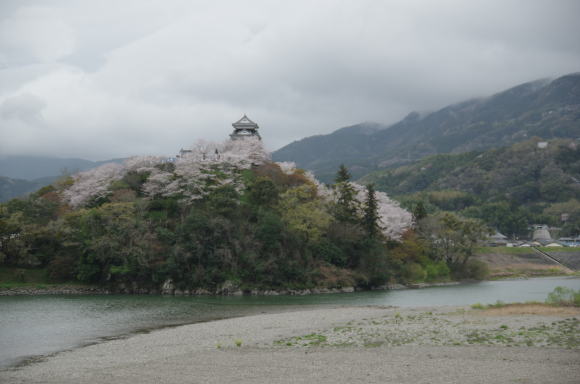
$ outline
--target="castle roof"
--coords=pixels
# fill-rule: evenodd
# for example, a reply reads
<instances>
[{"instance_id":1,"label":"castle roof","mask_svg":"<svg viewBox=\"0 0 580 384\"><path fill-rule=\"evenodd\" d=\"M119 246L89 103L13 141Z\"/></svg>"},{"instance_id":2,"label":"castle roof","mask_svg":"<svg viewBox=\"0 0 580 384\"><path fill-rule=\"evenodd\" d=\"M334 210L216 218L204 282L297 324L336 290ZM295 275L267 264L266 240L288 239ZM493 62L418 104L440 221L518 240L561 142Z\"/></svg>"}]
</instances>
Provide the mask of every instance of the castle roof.
<instances>
[{"instance_id":1,"label":"castle roof","mask_svg":"<svg viewBox=\"0 0 580 384\"><path fill-rule=\"evenodd\" d=\"M233 127L237 129L245 129L249 128L253 129L257 129L259 128L257 124L251 120L244 114L242 118L232 124Z\"/></svg>"}]
</instances>

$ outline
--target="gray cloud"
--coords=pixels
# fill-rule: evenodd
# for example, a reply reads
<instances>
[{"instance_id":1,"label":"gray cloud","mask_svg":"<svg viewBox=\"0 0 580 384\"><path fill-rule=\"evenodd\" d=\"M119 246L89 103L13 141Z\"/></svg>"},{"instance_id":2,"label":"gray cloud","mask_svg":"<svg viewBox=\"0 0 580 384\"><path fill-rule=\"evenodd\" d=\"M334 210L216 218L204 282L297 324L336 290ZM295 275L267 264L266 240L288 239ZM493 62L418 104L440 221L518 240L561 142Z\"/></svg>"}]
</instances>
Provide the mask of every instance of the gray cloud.
<instances>
[{"instance_id":1,"label":"gray cloud","mask_svg":"<svg viewBox=\"0 0 580 384\"><path fill-rule=\"evenodd\" d=\"M41 125L43 121L42 112L46 104L42 99L30 94L22 94L7 98L0 105L0 117L7 120L16 119L24 123L36 126Z\"/></svg>"},{"instance_id":2,"label":"gray cloud","mask_svg":"<svg viewBox=\"0 0 580 384\"><path fill-rule=\"evenodd\" d=\"M343 126L369 120L390 124L413 110L431 110L468 98L487 95L528 80L562 75L580 70L580 27L575 19L580 12L578 1L408 1L225 1L65 1L2 2L4 19L0 19L0 153L5 154L45 154L99 159L137 154L170 154L200 138L218 141L227 137L232 122L245 112L260 124L266 144L272 149L304 136L326 133Z\"/></svg>"}]
</instances>

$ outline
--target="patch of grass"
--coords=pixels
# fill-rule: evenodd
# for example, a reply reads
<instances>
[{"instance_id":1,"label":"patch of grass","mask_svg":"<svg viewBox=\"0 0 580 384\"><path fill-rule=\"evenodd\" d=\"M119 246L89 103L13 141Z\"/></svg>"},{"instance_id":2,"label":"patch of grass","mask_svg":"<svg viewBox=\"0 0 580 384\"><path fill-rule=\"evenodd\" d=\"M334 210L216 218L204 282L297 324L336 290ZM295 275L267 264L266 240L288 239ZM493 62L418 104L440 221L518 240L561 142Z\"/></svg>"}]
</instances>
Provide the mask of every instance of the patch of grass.
<instances>
[{"instance_id":1,"label":"patch of grass","mask_svg":"<svg viewBox=\"0 0 580 384\"><path fill-rule=\"evenodd\" d=\"M293 337L286 339L278 340L274 342L275 345L286 346L317 346L323 343L327 342L327 338L325 335L314 333L306 335Z\"/></svg>"},{"instance_id":2,"label":"patch of grass","mask_svg":"<svg viewBox=\"0 0 580 384\"><path fill-rule=\"evenodd\" d=\"M325 342L327 341L327 337L323 335L314 333L302 337L302 340L310 341L309 345L317 345L323 342Z\"/></svg>"},{"instance_id":3,"label":"patch of grass","mask_svg":"<svg viewBox=\"0 0 580 384\"><path fill-rule=\"evenodd\" d=\"M561 252L580 253L580 248L576 247L539 247L537 248L549 254L552 252L558 253Z\"/></svg>"},{"instance_id":4,"label":"patch of grass","mask_svg":"<svg viewBox=\"0 0 580 384\"><path fill-rule=\"evenodd\" d=\"M399 312L396 312L394 316L395 322L397 324L401 322L402 322L403 318Z\"/></svg>"},{"instance_id":5,"label":"patch of grass","mask_svg":"<svg viewBox=\"0 0 580 384\"><path fill-rule=\"evenodd\" d=\"M509 304L507 304L504 302L500 300L497 300L495 304L489 304L488 307L491 308L502 308Z\"/></svg>"},{"instance_id":6,"label":"patch of grass","mask_svg":"<svg viewBox=\"0 0 580 384\"><path fill-rule=\"evenodd\" d=\"M241 347L243 342L241 339L236 339L234 342L237 347Z\"/></svg>"},{"instance_id":7,"label":"patch of grass","mask_svg":"<svg viewBox=\"0 0 580 384\"><path fill-rule=\"evenodd\" d=\"M485 305L480 303L478 303L471 305L471 308L477 310L483 310L491 308L501 308L511 304L504 303L504 302L499 300L494 304L489 304Z\"/></svg>"},{"instance_id":8,"label":"patch of grass","mask_svg":"<svg viewBox=\"0 0 580 384\"><path fill-rule=\"evenodd\" d=\"M520 248L522 247L479 247L474 251L478 254L510 254L514 255L523 254L534 254L534 250L530 248L526 247Z\"/></svg>"}]
</instances>

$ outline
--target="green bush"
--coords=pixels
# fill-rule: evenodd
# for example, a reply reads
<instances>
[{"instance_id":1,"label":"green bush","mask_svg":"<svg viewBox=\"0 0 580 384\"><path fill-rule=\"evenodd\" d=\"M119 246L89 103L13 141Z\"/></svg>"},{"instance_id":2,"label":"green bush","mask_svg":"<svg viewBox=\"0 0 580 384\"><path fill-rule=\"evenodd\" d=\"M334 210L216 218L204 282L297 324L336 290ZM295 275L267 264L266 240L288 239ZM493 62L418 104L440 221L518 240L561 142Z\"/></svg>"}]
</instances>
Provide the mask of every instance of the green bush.
<instances>
[{"instance_id":1,"label":"green bush","mask_svg":"<svg viewBox=\"0 0 580 384\"><path fill-rule=\"evenodd\" d=\"M450 276L450 270L447 264L443 261L435 262L431 261L426 265L424 266L426 273L426 279L429 281L448 280Z\"/></svg>"},{"instance_id":2,"label":"green bush","mask_svg":"<svg viewBox=\"0 0 580 384\"><path fill-rule=\"evenodd\" d=\"M568 306L580 306L580 290L575 291L575 290L568 288L559 286L554 289L554 291L549 294L546 300L547 304L555 305Z\"/></svg>"},{"instance_id":3,"label":"green bush","mask_svg":"<svg viewBox=\"0 0 580 384\"><path fill-rule=\"evenodd\" d=\"M487 264L479 260L470 259L467 263L465 272L467 277L477 280L483 280L488 277L489 273L489 268Z\"/></svg>"},{"instance_id":4,"label":"green bush","mask_svg":"<svg viewBox=\"0 0 580 384\"><path fill-rule=\"evenodd\" d=\"M409 263L405 269L404 274L404 275L408 281L419 282L421 282L425 280L427 276L427 273L420 264L416 263Z\"/></svg>"}]
</instances>

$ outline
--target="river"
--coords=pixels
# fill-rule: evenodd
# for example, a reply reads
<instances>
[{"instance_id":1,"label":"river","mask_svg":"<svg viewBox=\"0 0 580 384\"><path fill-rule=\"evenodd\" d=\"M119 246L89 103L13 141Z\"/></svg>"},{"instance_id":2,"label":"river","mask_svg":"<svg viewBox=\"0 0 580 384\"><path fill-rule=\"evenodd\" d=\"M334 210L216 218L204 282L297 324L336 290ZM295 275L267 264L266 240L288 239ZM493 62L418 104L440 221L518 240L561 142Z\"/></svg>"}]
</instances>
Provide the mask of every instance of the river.
<instances>
[{"instance_id":1,"label":"river","mask_svg":"<svg viewBox=\"0 0 580 384\"><path fill-rule=\"evenodd\" d=\"M219 297L175 297L135 295L53 296L0 296L0 368L16 364L34 356L41 356L105 340L155 328L268 312L290 311L299 308L316 306L365 305L422 306L488 304L499 300L506 302L542 301L557 285L580 290L580 277L550 277L521 280L488 281L451 286L414 289L301 296Z\"/></svg>"}]
</instances>

